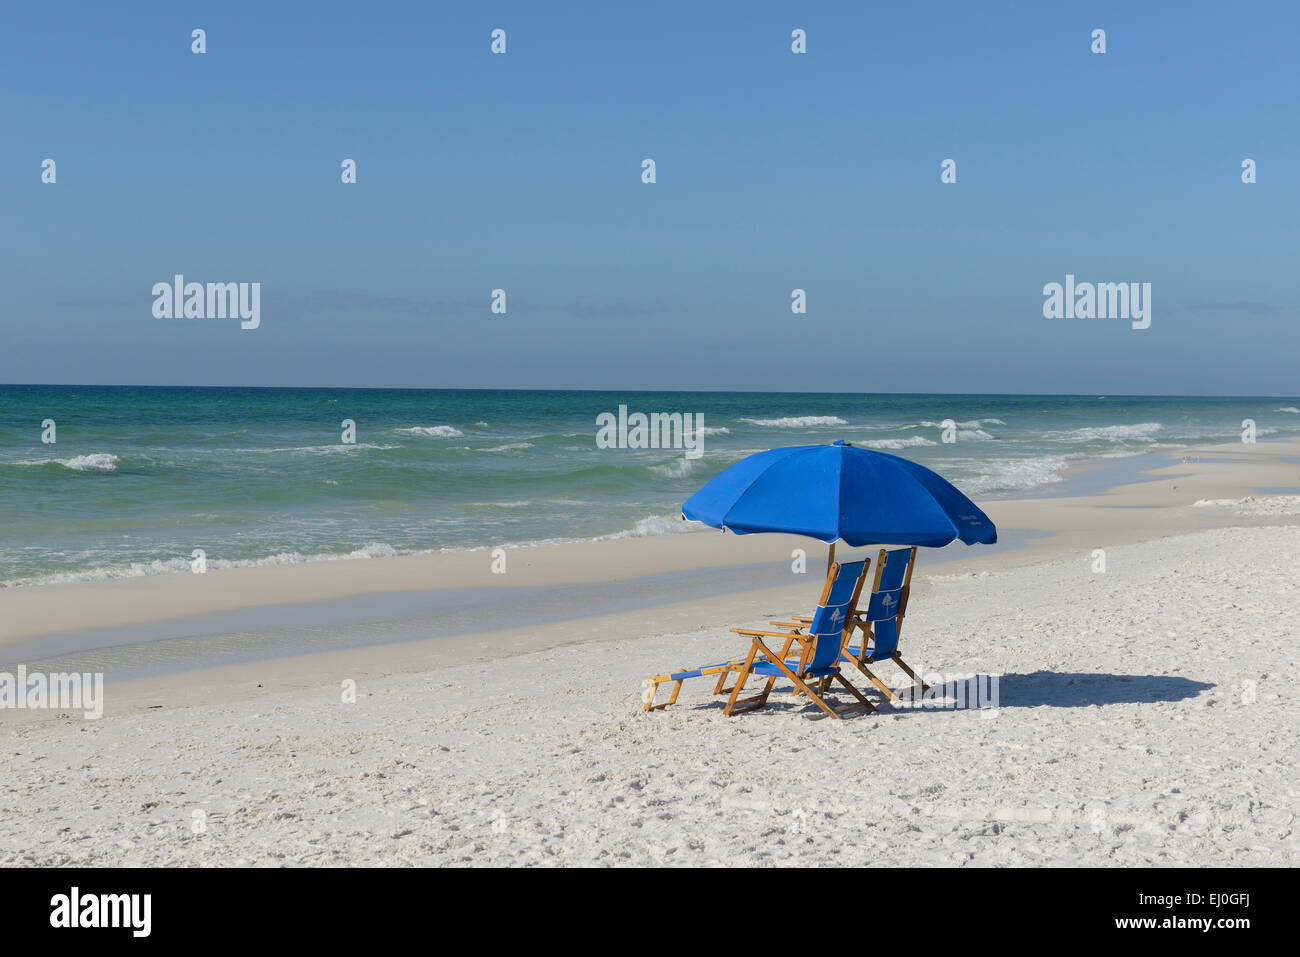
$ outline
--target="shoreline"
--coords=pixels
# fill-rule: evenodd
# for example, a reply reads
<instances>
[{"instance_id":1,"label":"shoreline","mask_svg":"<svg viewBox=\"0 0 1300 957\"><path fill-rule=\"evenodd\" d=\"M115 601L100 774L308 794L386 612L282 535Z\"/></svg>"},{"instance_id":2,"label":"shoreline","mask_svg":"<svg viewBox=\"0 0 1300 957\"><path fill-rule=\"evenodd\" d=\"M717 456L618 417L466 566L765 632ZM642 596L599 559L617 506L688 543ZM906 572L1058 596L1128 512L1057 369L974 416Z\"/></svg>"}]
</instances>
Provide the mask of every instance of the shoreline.
<instances>
[{"instance_id":1,"label":"shoreline","mask_svg":"<svg viewBox=\"0 0 1300 957\"><path fill-rule=\"evenodd\" d=\"M213 571L203 575L169 575L91 583L78 582L0 591L0 666L104 672L116 704L128 709L162 701L165 707L203 700L205 687L219 695L327 683L340 672L369 676L440 668L592 640L648 626L651 634L677 629L715 629L748 617L755 606L799 607L825 562L825 546L809 539L774 535L734 536L706 530L652 537L521 547L507 551L507 574L493 574L488 551L442 553ZM1206 528L1279 524L1277 516L1243 516L1228 510L1190 507L1199 499L1232 500L1254 495L1259 488L1289 489L1300 485L1300 468L1288 460L1300 452L1300 440L1243 445L1228 444L1158 453L1166 464L1140 471L1136 480L1090 495L1066 495L980 502L1002 532L999 545L920 550L915 587L923 591L936 576L1003 571ZM1104 460L1080 463L1073 490L1099 469L1116 468ZM791 573L792 550L806 552L805 574Z\"/></svg>"},{"instance_id":2,"label":"shoreline","mask_svg":"<svg viewBox=\"0 0 1300 957\"><path fill-rule=\"evenodd\" d=\"M340 546L341 550L304 554L282 551L251 558L230 559L226 567L208 569L207 575L262 571L304 565L425 559L487 554L498 548L511 552L537 549L568 548L618 541L638 542L714 530L683 522L681 531L645 532L636 528L644 523L670 519L668 515L643 515L617 531L581 538L554 537L473 545L395 549L383 542ZM1102 453L1089 458L1067 459L1058 477L1020 492L1001 491L978 497L975 501L989 504L1029 502L1041 499L1089 497L1108 493L1112 488L1138 483L1146 472L1163 466L1155 464L1183 453L1211 450L1224 453L1240 448L1235 442L1204 445L1181 445L1177 447ZM161 568L159 562L140 562L51 573L0 582L0 598L12 591L89 586L109 586L126 582L190 576L189 559L175 558L176 567ZM1291 447L1300 456L1300 435L1292 438L1261 441L1258 446ZM391 590L404 590L428 587L407 582ZM1300 493L1300 474L1294 488ZM147 571L130 570L151 566Z\"/></svg>"}]
</instances>

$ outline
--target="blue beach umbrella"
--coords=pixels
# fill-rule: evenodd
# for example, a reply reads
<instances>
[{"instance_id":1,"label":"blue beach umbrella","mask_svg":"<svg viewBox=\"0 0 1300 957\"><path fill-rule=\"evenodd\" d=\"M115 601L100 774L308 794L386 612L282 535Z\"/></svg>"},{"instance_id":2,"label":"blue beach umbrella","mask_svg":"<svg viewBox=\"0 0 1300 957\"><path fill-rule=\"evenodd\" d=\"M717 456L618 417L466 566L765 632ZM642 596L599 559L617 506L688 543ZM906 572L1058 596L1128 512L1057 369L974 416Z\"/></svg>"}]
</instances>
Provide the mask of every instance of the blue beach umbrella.
<instances>
[{"instance_id":1,"label":"blue beach umbrella","mask_svg":"<svg viewBox=\"0 0 1300 957\"><path fill-rule=\"evenodd\" d=\"M967 544L994 544L997 539L996 527L972 501L936 472L896 455L857 448L838 440L832 445L799 446L761 451L731 465L688 499L682 508L684 518L741 534L775 532L808 536L833 545L839 539L854 547L872 544L914 545L940 547L958 539Z\"/></svg>"}]
</instances>

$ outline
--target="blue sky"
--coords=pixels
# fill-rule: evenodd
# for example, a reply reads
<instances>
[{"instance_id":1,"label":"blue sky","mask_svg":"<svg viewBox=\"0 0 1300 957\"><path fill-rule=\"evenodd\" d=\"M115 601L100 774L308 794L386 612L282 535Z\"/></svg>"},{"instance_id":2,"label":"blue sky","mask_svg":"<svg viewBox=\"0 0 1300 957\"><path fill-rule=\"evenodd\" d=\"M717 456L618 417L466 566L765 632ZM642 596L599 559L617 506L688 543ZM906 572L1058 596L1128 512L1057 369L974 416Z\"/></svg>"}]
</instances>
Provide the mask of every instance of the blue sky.
<instances>
[{"instance_id":1,"label":"blue sky","mask_svg":"<svg viewBox=\"0 0 1300 957\"><path fill-rule=\"evenodd\" d=\"M229 2L5 5L0 28L0 382L857 391L1293 394L1297 388L1300 164L1298 5L965 3L332 4L293 9ZM151 287L179 272L192 281L261 281L261 328L242 332L237 322L154 319ZM1152 327L1137 332L1120 320L1045 320L1042 287L1070 273L1083 280L1152 283ZM790 291L807 289L808 315L790 313ZM508 315L491 315L489 294L506 289ZM358 183L339 183L342 159L358 161ZM507 30L507 54L490 54L490 31ZM793 28L807 30L808 54L790 53ZM1258 162L1258 184L1240 183L1244 157ZM189 52L193 28L207 30L207 54ZM940 184L942 159L957 161L957 184ZM1090 53L1092 29L1106 29L1107 53ZM44 158L57 160L57 184L40 183ZM644 157L656 159L658 183L640 182Z\"/></svg>"}]
</instances>

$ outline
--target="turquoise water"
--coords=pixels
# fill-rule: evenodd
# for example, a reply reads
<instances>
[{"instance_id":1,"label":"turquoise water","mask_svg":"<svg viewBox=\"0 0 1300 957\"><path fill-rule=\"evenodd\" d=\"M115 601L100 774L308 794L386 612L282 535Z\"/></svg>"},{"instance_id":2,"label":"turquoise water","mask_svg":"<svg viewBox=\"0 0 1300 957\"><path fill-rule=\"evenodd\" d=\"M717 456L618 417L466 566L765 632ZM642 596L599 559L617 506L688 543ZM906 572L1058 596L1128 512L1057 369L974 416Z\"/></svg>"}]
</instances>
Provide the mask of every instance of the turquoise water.
<instances>
[{"instance_id":1,"label":"turquoise water","mask_svg":"<svg viewBox=\"0 0 1300 957\"><path fill-rule=\"evenodd\" d=\"M934 468L975 498L1050 493L1070 462L1240 439L1242 419L1255 419L1260 440L1300 434L1300 399L548 392L0 386L0 581L8 585L187 571L193 549L203 549L211 568L603 537L666 534L683 529L677 509L689 494L730 463L761 448L841 440L900 454ZM617 412L621 404L632 412L701 413L705 429L702 458L689 459L678 449L597 448L597 415ZM343 419L356 421L356 444L341 443ZM57 443L42 444L42 421L55 420ZM943 420L955 421L951 443L943 442Z\"/></svg>"}]
</instances>

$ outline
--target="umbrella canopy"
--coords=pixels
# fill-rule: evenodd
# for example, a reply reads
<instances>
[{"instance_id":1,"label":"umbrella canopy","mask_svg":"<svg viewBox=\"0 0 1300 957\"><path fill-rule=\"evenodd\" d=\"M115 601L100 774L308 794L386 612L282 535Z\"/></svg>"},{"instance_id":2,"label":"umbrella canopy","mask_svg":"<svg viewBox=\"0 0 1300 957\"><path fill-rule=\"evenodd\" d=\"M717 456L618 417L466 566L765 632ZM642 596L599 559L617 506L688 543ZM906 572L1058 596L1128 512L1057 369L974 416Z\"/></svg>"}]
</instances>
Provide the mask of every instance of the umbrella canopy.
<instances>
[{"instance_id":1,"label":"umbrella canopy","mask_svg":"<svg viewBox=\"0 0 1300 957\"><path fill-rule=\"evenodd\" d=\"M838 443L773 449L751 455L727 468L688 499L682 509L684 518L740 533L774 532L804 535L829 543L842 539L849 545L888 544L940 547L958 539L968 544L997 542L996 528L986 515L952 484L933 471L901 457Z\"/></svg>"}]
</instances>

